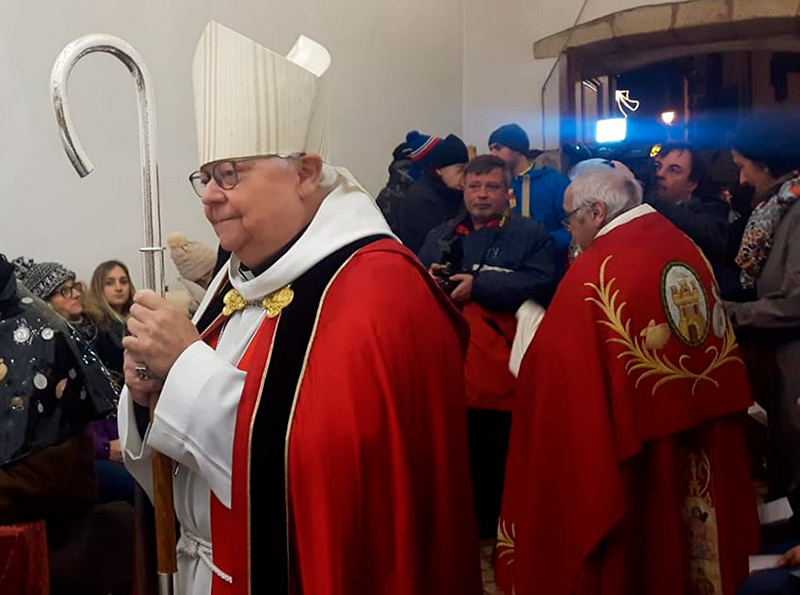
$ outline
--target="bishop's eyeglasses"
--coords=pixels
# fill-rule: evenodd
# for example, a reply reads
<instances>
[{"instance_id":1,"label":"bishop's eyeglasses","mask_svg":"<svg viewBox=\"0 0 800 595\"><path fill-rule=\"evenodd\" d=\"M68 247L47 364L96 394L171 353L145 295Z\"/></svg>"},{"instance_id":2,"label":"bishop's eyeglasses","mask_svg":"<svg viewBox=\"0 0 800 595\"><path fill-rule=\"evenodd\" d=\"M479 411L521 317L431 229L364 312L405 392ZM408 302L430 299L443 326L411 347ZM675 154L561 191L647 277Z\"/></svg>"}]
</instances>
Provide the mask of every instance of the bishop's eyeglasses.
<instances>
[{"instance_id":1,"label":"bishop's eyeglasses","mask_svg":"<svg viewBox=\"0 0 800 595\"><path fill-rule=\"evenodd\" d=\"M237 186L240 181L239 169L236 164L240 163L264 158L264 156L259 156L255 157L232 160L218 161L192 173L189 177L190 184L197 195L202 198L205 190L209 182L213 179L217 186L224 190L231 190Z\"/></svg>"}]
</instances>

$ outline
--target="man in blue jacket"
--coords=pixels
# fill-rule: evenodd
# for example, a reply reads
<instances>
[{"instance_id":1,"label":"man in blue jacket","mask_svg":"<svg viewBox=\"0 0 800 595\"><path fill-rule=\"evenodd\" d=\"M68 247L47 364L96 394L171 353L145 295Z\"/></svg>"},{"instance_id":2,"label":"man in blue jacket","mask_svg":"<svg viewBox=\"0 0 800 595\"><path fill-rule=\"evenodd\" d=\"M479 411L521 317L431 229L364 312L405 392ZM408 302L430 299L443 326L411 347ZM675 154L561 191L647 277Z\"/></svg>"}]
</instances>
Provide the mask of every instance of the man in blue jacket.
<instances>
[{"instance_id":1,"label":"man in blue jacket","mask_svg":"<svg viewBox=\"0 0 800 595\"><path fill-rule=\"evenodd\" d=\"M557 256L561 261L565 261L571 238L569 233L560 223L566 217L563 208L563 196L569 181L565 176L550 168L534 169L527 133L517 124L508 124L500 127L491 133L488 143L491 154L501 158L511 170L513 175L512 186L515 199L512 203L512 211L542 223L554 239Z\"/></svg>"}]
</instances>

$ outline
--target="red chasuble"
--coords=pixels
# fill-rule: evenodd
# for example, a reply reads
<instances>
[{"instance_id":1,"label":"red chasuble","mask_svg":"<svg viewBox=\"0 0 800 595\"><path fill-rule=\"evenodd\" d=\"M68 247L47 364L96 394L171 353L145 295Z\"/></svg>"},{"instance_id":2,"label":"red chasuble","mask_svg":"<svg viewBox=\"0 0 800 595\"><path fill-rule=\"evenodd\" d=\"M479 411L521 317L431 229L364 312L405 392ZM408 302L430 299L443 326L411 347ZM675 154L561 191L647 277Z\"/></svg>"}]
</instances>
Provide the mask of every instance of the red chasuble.
<instances>
[{"instance_id":1,"label":"red chasuble","mask_svg":"<svg viewBox=\"0 0 800 595\"><path fill-rule=\"evenodd\" d=\"M576 260L568 271L522 364L515 404L496 563L497 581L505 593L532 594L674 595L679 593L734 594L736 586L748 573L747 556L759 547L756 509L743 435L742 417L752 398L730 325L722 310L710 266L693 243L662 216L651 212L607 232Z\"/></svg>"},{"instance_id":2,"label":"red chasuble","mask_svg":"<svg viewBox=\"0 0 800 595\"><path fill-rule=\"evenodd\" d=\"M467 455L463 373L465 324L408 250L391 240L380 240L362 248L331 273L309 322L310 339L302 345L302 364L292 386L288 426L284 433L271 432L279 447L265 439L266 427L262 414L282 388L269 378L287 366L278 353L295 335L289 312L302 307L303 277L292 284L295 300L275 319L265 319L239 366L249 372L239 407L233 457L232 508L227 509L211 495L213 562L234 578L232 584L213 576L213 595L268 593L412 595L422 593L481 593L476 527L474 523ZM269 468L276 460L285 467L285 482L272 482ZM216 325L211 325L205 339L213 345ZM281 555L287 560L282 568L270 568ZM285 527L283 536L275 527Z\"/></svg>"}]
</instances>

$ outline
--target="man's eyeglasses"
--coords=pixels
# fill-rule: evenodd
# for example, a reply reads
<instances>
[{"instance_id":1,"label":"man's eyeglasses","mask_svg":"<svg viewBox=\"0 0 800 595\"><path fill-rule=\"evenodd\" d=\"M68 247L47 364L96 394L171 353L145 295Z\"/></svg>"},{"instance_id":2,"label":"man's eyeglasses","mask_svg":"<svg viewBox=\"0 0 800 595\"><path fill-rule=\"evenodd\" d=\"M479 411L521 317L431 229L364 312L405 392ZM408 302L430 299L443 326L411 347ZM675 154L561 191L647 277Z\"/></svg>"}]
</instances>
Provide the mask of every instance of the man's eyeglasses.
<instances>
[{"instance_id":1,"label":"man's eyeglasses","mask_svg":"<svg viewBox=\"0 0 800 595\"><path fill-rule=\"evenodd\" d=\"M566 217L561 220L561 225L568 230L570 230L572 217L579 211L590 205L583 205L573 210L566 214Z\"/></svg>"},{"instance_id":2,"label":"man's eyeglasses","mask_svg":"<svg viewBox=\"0 0 800 595\"><path fill-rule=\"evenodd\" d=\"M73 293L77 294L79 297L81 294L81 287L76 284L72 284L74 285L60 287L56 292L66 299L72 297Z\"/></svg>"},{"instance_id":3,"label":"man's eyeglasses","mask_svg":"<svg viewBox=\"0 0 800 595\"><path fill-rule=\"evenodd\" d=\"M221 161L210 164L201 169L190 174L189 179L193 189L201 199L209 182L213 179L217 186L224 190L231 190L237 186L240 181L239 169L236 164L257 159L263 159L265 156L254 157L231 160Z\"/></svg>"}]
</instances>

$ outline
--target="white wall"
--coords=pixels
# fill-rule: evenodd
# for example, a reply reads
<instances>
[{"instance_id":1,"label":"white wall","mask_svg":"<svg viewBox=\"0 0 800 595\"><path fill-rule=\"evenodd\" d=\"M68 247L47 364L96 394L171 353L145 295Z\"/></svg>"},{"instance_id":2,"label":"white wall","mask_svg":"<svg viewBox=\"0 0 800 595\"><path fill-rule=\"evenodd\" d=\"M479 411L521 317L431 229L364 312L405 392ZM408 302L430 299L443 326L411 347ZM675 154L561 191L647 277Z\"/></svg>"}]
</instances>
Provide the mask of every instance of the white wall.
<instances>
[{"instance_id":1,"label":"white wall","mask_svg":"<svg viewBox=\"0 0 800 595\"><path fill-rule=\"evenodd\" d=\"M434 133L461 132L463 38L461 0L407 0L401 4L390 0L227 0L139 0L132 2L89 0L29 0L4 3L0 29L0 164L3 180L0 216L0 251L12 258L22 254L41 260L61 261L87 280L97 262L116 257L130 264L135 281L140 279L139 247L141 234L135 94L131 77L121 64L109 56L95 54L84 59L72 74L70 96L77 131L97 170L83 181L74 173L60 145L49 96L49 75L54 60L65 43L88 32L105 32L124 38L142 54L152 72L157 99L158 143L164 236L175 229L215 246L215 238L185 177L197 167L190 67L195 44L207 20L212 18L281 52L288 51L297 35L303 32L328 46L334 61L327 76L331 95L331 162L348 166L373 193L384 184L392 149L412 127ZM168 258L168 280L176 276Z\"/></svg>"},{"instance_id":2,"label":"white wall","mask_svg":"<svg viewBox=\"0 0 800 595\"><path fill-rule=\"evenodd\" d=\"M517 121L528 132L532 146L541 148L542 113L541 108L541 89L554 63L555 59L533 60L533 42L574 26L584 0L464 0L464 130L465 140L477 146L479 152L487 152L486 142L491 131L501 124ZM615 12L640 6L669 3L675 0L588 0L579 23L583 23ZM546 99L548 131L557 126L558 112L557 92L558 76L557 70L548 85Z\"/></svg>"},{"instance_id":3,"label":"white wall","mask_svg":"<svg viewBox=\"0 0 800 595\"><path fill-rule=\"evenodd\" d=\"M60 146L49 98L49 73L56 55L67 42L88 32L107 32L124 38L140 51L152 71L157 99L164 235L177 229L212 245L215 239L185 178L197 165L192 103L190 64L196 41L207 20L214 18L278 51L286 51L300 32L316 38L330 49L334 62L327 76L331 95L331 161L351 168L373 193L384 184L391 150L411 128L434 134L458 133L484 153L489 132L499 125L516 120L526 128L535 147L541 145L540 90L554 60L533 60L532 42L572 26L583 0L404 0L293 0L139 0L133 3L92 0L29 0L17 3L5 2L0 28L0 129L3 133L0 152L5 188L0 215L0 250L12 257L23 254L39 259L60 260L87 279L97 262L114 257L127 261L139 279L140 213L135 95L129 73L110 56L94 55L84 59L73 74L70 93L77 130L97 169L83 181L74 174ZM588 0L581 22L645 3L635 0ZM554 127L557 119L557 74L550 82L547 102ZM168 280L175 276L168 259ZM649 0L647 4L661 4L669 0Z\"/></svg>"}]
</instances>

